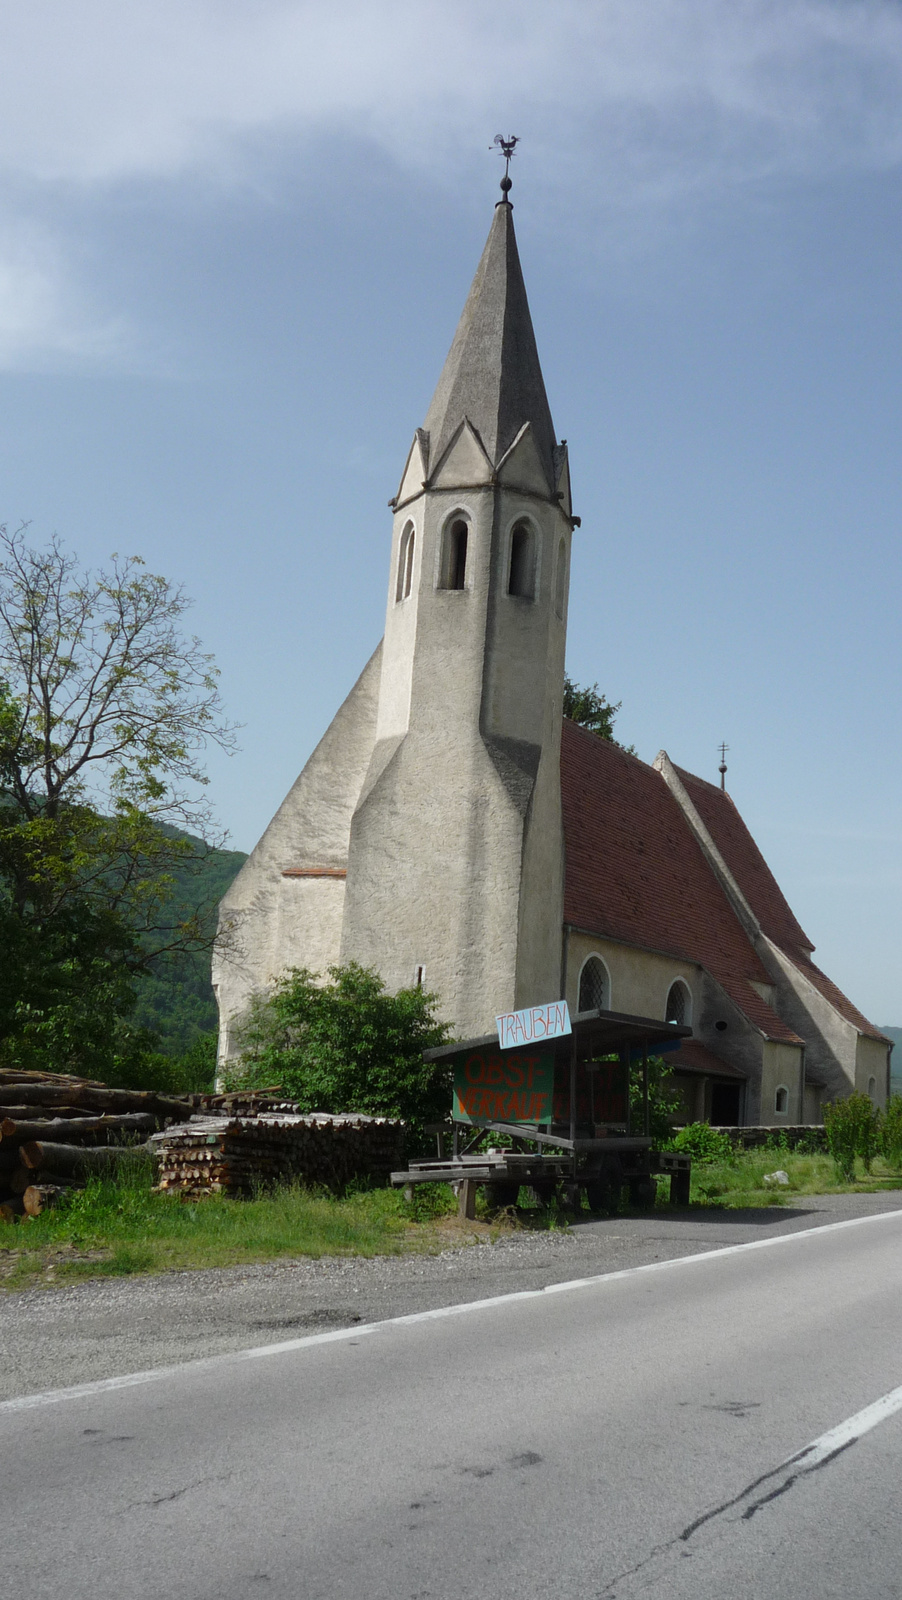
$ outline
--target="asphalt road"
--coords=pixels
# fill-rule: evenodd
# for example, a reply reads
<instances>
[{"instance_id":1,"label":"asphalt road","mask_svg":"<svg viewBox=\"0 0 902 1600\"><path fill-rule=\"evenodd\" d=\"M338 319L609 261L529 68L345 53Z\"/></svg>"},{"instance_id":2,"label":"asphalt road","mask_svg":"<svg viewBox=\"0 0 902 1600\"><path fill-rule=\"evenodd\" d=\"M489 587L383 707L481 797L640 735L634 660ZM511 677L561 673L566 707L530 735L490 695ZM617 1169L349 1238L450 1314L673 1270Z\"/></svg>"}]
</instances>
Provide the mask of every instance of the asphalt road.
<instances>
[{"instance_id":1,"label":"asphalt road","mask_svg":"<svg viewBox=\"0 0 902 1600\"><path fill-rule=\"evenodd\" d=\"M902 1384L902 1212L897 1210L809 1231L765 1233L749 1244L656 1262L603 1277L313 1335L251 1354L230 1353L69 1393L13 1399L0 1406L0 1450L6 1470L0 1512L3 1570L34 1600L241 1600L258 1594L285 1600L446 1600L554 1596L825 1600L902 1596L898 1474L902 1390L877 1414L864 1410ZM830 1432L865 1411L843 1434Z\"/></svg>"},{"instance_id":2,"label":"asphalt road","mask_svg":"<svg viewBox=\"0 0 902 1600\"><path fill-rule=\"evenodd\" d=\"M902 1206L902 1191L879 1195L800 1196L794 1206L741 1211L657 1210L652 1214L585 1220L566 1232L513 1232L492 1243L467 1244L432 1255L280 1261L236 1268L179 1272L129 1279L102 1279L0 1296L0 1400L26 1393L242 1349L260 1343L548 1285L567 1279L604 1273Z\"/></svg>"}]
</instances>

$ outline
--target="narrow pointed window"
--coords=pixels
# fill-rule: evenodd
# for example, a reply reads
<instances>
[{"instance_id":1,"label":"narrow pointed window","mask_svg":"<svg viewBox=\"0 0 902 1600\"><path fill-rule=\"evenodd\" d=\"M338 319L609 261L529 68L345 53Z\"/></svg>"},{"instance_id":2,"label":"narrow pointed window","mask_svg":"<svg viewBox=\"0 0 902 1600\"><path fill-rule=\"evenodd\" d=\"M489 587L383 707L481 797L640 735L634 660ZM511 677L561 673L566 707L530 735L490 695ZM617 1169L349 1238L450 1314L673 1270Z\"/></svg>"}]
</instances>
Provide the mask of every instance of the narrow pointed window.
<instances>
[{"instance_id":1,"label":"narrow pointed window","mask_svg":"<svg viewBox=\"0 0 902 1600\"><path fill-rule=\"evenodd\" d=\"M396 603L409 597L412 587L413 569L415 545L415 530L412 523L407 523L402 535L399 550L396 592Z\"/></svg>"},{"instance_id":2,"label":"narrow pointed window","mask_svg":"<svg viewBox=\"0 0 902 1600\"><path fill-rule=\"evenodd\" d=\"M440 588L462 591L467 587L468 525L463 519L457 518L446 527L443 544Z\"/></svg>"},{"instance_id":3,"label":"narrow pointed window","mask_svg":"<svg viewBox=\"0 0 902 1600\"><path fill-rule=\"evenodd\" d=\"M665 1020L669 1023L682 1026L691 1023L691 995L686 984L681 980L677 980L672 984L668 993L665 1014Z\"/></svg>"},{"instance_id":4,"label":"narrow pointed window","mask_svg":"<svg viewBox=\"0 0 902 1600\"><path fill-rule=\"evenodd\" d=\"M526 523L519 523L514 527L511 537L509 572L508 579L508 594L530 600L534 597L535 574L535 543L532 530Z\"/></svg>"},{"instance_id":5,"label":"narrow pointed window","mask_svg":"<svg viewBox=\"0 0 902 1600\"><path fill-rule=\"evenodd\" d=\"M562 537L559 543L555 575L554 602L556 615L562 620L564 616L566 589L566 548L565 541Z\"/></svg>"},{"instance_id":6,"label":"narrow pointed window","mask_svg":"<svg viewBox=\"0 0 902 1600\"><path fill-rule=\"evenodd\" d=\"M590 956L584 964L580 974L578 996L578 1012L610 1009L610 979L606 966L599 956Z\"/></svg>"}]
</instances>

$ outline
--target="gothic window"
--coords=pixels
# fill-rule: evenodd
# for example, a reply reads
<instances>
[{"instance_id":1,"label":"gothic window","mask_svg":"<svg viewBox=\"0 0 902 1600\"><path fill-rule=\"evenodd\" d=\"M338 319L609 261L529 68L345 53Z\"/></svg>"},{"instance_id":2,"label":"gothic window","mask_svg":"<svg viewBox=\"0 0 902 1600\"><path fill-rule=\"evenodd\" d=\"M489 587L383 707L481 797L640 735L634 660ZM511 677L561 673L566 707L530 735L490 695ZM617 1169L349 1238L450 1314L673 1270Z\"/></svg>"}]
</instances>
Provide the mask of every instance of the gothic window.
<instances>
[{"instance_id":1,"label":"gothic window","mask_svg":"<svg viewBox=\"0 0 902 1600\"><path fill-rule=\"evenodd\" d=\"M681 980L676 980L671 986L668 994L665 1015L665 1021L678 1025L687 1025L691 1019L691 995L685 983Z\"/></svg>"},{"instance_id":2,"label":"gothic window","mask_svg":"<svg viewBox=\"0 0 902 1600\"><path fill-rule=\"evenodd\" d=\"M466 579L469 529L467 523L462 518L456 518L446 528L444 534L440 588L462 591L466 588Z\"/></svg>"},{"instance_id":3,"label":"gothic window","mask_svg":"<svg viewBox=\"0 0 902 1600\"><path fill-rule=\"evenodd\" d=\"M562 537L559 543L555 575L554 598L555 611L558 617L563 620L565 604L566 584L566 546L565 541Z\"/></svg>"},{"instance_id":4,"label":"gothic window","mask_svg":"<svg viewBox=\"0 0 902 1600\"><path fill-rule=\"evenodd\" d=\"M774 1105L775 1114L786 1115L788 1111L789 1099L789 1092L786 1086L781 1085L776 1089Z\"/></svg>"},{"instance_id":5,"label":"gothic window","mask_svg":"<svg viewBox=\"0 0 902 1600\"><path fill-rule=\"evenodd\" d=\"M535 542L532 529L526 523L518 523L512 531L508 580L508 594L530 600L534 597L535 575Z\"/></svg>"},{"instance_id":6,"label":"gothic window","mask_svg":"<svg viewBox=\"0 0 902 1600\"><path fill-rule=\"evenodd\" d=\"M396 603L406 599L411 594L415 545L415 530L412 523L408 523L402 534L399 551L396 591Z\"/></svg>"},{"instance_id":7,"label":"gothic window","mask_svg":"<svg viewBox=\"0 0 902 1600\"><path fill-rule=\"evenodd\" d=\"M867 1092L872 1101L876 1099L876 1078L872 1076L868 1081L868 1087Z\"/></svg>"},{"instance_id":8,"label":"gothic window","mask_svg":"<svg viewBox=\"0 0 902 1600\"><path fill-rule=\"evenodd\" d=\"M580 975L578 997L578 1012L610 1009L610 979L606 966L598 956L590 956L583 965Z\"/></svg>"}]
</instances>

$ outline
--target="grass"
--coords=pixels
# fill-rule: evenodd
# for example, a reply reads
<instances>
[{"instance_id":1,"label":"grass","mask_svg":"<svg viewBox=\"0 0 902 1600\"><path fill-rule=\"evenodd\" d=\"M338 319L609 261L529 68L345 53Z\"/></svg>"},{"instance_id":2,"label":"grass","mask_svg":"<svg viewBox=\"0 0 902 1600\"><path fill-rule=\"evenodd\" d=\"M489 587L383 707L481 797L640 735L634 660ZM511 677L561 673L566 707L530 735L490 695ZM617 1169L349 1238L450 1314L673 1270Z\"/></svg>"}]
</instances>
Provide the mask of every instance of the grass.
<instances>
[{"instance_id":1,"label":"grass","mask_svg":"<svg viewBox=\"0 0 902 1600\"><path fill-rule=\"evenodd\" d=\"M857 1162L855 1182L849 1183L840 1177L831 1157L824 1152L810 1153L794 1152L775 1145L738 1153L731 1159L706 1163L693 1162L691 1204L724 1208L786 1205L801 1195L852 1193L877 1193L902 1187L902 1170L881 1158L874 1158L870 1175L866 1173L861 1162ZM764 1176L779 1170L785 1171L789 1179L789 1185L771 1186L764 1184Z\"/></svg>"},{"instance_id":2,"label":"grass","mask_svg":"<svg viewBox=\"0 0 902 1600\"><path fill-rule=\"evenodd\" d=\"M125 1169L117 1180L94 1180L59 1207L36 1218L0 1225L0 1285L17 1290L35 1283L182 1269L224 1267L285 1257L374 1256L435 1248L442 1218L456 1209L450 1191L418 1196L414 1207L406 1204L399 1192L388 1189L364 1190L339 1198L292 1185L244 1201L216 1195L193 1203L153 1192L150 1162Z\"/></svg>"},{"instance_id":3,"label":"grass","mask_svg":"<svg viewBox=\"0 0 902 1600\"><path fill-rule=\"evenodd\" d=\"M57 1208L38 1218L0 1225L0 1287L10 1290L100 1276L121 1277L153 1272L226 1267L284 1258L387 1255L434 1250L478 1238L493 1238L510 1227L537 1229L567 1228L575 1218L558 1204L490 1214L480 1193L476 1224L457 1222L455 1200L447 1185L417 1185L411 1204L392 1189L360 1190L340 1198L292 1185L244 1201L216 1195L194 1203L153 1191L150 1161L123 1168L116 1181L95 1179ZM836 1193L874 1193L902 1187L902 1171L878 1157L869 1176L859 1162L854 1184L841 1180L829 1155L797 1153L775 1146L735 1154L730 1160L693 1163L691 1203L695 1209L791 1205L800 1196ZM763 1178L778 1169L788 1173L788 1186L768 1187ZM666 1206L667 1182L659 1187L659 1205Z\"/></svg>"}]
</instances>

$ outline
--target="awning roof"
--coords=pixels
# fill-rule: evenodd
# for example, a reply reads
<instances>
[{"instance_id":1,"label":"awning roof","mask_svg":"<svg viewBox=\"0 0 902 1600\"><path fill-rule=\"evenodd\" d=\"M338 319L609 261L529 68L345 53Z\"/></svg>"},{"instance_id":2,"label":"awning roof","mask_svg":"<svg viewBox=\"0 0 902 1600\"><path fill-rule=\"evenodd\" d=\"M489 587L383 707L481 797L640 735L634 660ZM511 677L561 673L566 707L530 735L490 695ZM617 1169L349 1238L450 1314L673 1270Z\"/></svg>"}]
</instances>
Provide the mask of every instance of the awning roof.
<instances>
[{"instance_id":1,"label":"awning roof","mask_svg":"<svg viewBox=\"0 0 902 1600\"><path fill-rule=\"evenodd\" d=\"M653 1054L661 1047L672 1045L674 1041L691 1037L692 1028L647 1018L601 1010L592 1010L575 1015L571 1020L572 1033L552 1040L535 1041L532 1046L518 1046L517 1049L534 1048L539 1045L569 1059L572 1039L575 1035L579 1055L584 1057L590 1053L612 1054L622 1049L646 1049ZM428 1060L439 1060L492 1045L498 1046L497 1034L492 1033L426 1051L423 1056Z\"/></svg>"}]
</instances>

